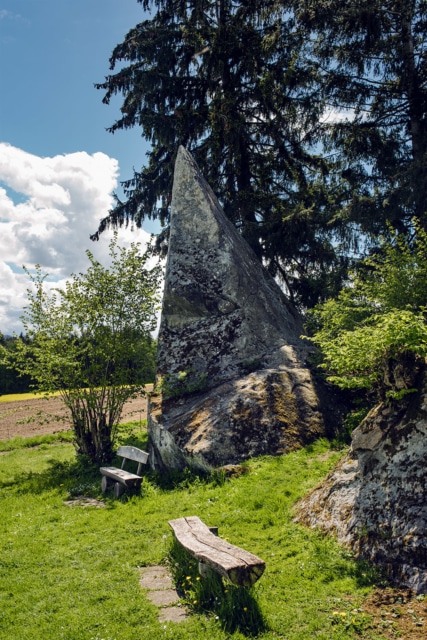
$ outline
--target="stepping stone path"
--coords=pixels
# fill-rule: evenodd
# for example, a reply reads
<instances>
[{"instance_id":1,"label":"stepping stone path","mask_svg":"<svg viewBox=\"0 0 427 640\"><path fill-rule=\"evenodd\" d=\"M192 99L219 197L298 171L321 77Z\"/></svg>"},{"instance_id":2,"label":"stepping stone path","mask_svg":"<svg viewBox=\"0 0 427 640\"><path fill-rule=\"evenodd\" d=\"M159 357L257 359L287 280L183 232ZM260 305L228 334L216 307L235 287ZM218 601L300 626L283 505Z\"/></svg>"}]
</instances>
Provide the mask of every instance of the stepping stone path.
<instances>
[{"instance_id":1,"label":"stepping stone path","mask_svg":"<svg viewBox=\"0 0 427 640\"><path fill-rule=\"evenodd\" d=\"M83 496L78 496L75 498L63 502L69 507L78 506L88 507L103 508L105 507L105 503L96 499Z\"/></svg>"},{"instance_id":2,"label":"stepping stone path","mask_svg":"<svg viewBox=\"0 0 427 640\"><path fill-rule=\"evenodd\" d=\"M172 576L166 567L159 565L158 566L144 567L140 569L140 586L148 591L147 596L154 604L160 608L159 617L160 622L170 621L171 622L180 622L186 619L188 615L184 607L179 606L179 596L173 585Z\"/></svg>"}]
</instances>

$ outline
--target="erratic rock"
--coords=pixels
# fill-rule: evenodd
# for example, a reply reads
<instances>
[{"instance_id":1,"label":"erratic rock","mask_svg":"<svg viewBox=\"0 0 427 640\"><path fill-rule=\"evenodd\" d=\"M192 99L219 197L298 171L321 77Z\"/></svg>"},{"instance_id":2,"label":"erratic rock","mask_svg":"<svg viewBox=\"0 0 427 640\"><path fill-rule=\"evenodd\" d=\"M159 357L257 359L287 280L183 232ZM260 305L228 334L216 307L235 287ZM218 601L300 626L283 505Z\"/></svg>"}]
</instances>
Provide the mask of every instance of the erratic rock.
<instances>
[{"instance_id":1,"label":"erratic rock","mask_svg":"<svg viewBox=\"0 0 427 640\"><path fill-rule=\"evenodd\" d=\"M335 535L339 541L351 549L358 556L380 565L392 580L408 587L418 593L427 591L427 406L427 375L424 373L418 396L411 396L406 405L398 411L382 404L374 409L354 432L349 453L324 482L298 504L298 521L312 527L318 527Z\"/></svg>"},{"instance_id":2,"label":"erratic rock","mask_svg":"<svg viewBox=\"0 0 427 640\"><path fill-rule=\"evenodd\" d=\"M181 147L176 161L171 210L170 234L158 348L157 374L161 395L150 400L149 415L150 459L154 469L180 469L187 465L216 466L237 463L251 456L263 454L278 454L291 450L326 434L328 425L312 375L306 361L311 346L300 338L303 331L301 319L272 277L265 270L243 238L225 216L214 194L202 176L190 154Z\"/></svg>"}]
</instances>

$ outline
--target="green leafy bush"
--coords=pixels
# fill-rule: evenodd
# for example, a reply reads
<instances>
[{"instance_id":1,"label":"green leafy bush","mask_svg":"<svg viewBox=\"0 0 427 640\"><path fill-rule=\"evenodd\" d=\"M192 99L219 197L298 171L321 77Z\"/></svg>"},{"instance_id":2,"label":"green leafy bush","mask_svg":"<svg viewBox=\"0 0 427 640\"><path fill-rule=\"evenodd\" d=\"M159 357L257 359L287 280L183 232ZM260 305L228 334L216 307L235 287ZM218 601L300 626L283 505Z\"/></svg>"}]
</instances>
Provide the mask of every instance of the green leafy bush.
<instances>
[{"instance_id":1,"label":"green leafy bush","mask_svg":"<svg viewBox=\"0 0 427 640\"><path fill-rule=\"evenodd\" d=\"M161 277L161 266L149 267L150 251L141 254L139 243L132 243L128 249L119 247L116 233L109 245L110 266L104 266L96 260L90 251L86 251L90 265L85 273L73 274L62 289L55 288L50 291L46 285L46 276L36 264L34 276L26 269L31 285L27 292L27 302L22 319L26 338L16 338L13 351L0 345L0 364L32 378L37 391L47 394L57 391L70 413L74 431L77 453L99 463L112 460L115 434L125 402L146 392L145 384L153 378L155 349L151 334L157 323L158 290Z\"/></svg>"},{"instance_id":2,"label":"green leafy bush","mask_svg":"<svg viewBox=\"0 0 427 640\"><path fill-rule=\"evenodd\" d=\"M358 272L353 273L347 285L336 298L316 307L311 314L310 323L314 334L309 339L319 346L323 355L322 367L326 370L328 380L343 388L367 388L374 387L384 396L399 398L414 390L414 382L422 361L427 356L427 333L426 314L427 294L427 233L415 225L413 241L392 233L391 242L383 239L380 252L365 260Z\"/></svg>"}]
</instances>

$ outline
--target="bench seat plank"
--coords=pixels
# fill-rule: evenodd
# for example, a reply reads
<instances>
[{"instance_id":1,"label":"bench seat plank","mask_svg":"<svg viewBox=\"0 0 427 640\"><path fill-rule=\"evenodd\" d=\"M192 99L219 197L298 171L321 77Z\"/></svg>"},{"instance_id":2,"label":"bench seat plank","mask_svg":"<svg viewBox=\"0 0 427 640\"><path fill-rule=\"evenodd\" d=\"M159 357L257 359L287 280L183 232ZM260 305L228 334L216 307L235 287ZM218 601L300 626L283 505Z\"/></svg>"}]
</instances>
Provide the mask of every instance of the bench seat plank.
<instances>
[{"instance_id":1,"label":"bench seat plank","mask_svg":"<svg viewBox=\"0 0 427 640\"><path fill-rule=\"evenodd\" d=\"M100 470L101 474L119 482L123 484L128 487L138 484L142 482L141 476L126 471L115 467L101 467Z\"/></svg>"},{"instance_id":2,"label":"bench seat plank","mask_svg":"<svg viewBox=\"0 0 427 640\"><path fill-rule=\"evenodd\" d=\"M214 535L204 523L196 516L191 516L168 521L178 542L192 555L198 560L212 568L217 573L239 586L252 586L263 574L265 567L265 562L258 557Z\"/></svg>"},{"instance_id":3,"label":"bench seat plank","mask_svg":"<svg viewBox=\"0 0 427 640\"><path fill-rule=\"evenodd\" d=\"M141 474L143 465L147 463L149 453L132 446L120 446L117 452L117 456L122 458L122 463L121 468L111 466L100 468L100 473L104 476L101 485L103 493L107 491L110 479L116 482L115 493L116 497L121 496L120 485L129 488L135 487L138 488L142 485L142 479ZM128 460L133 461L138 463L137 473L132 473L124 470L124 466Z\"/></svg>"}]
</instances>

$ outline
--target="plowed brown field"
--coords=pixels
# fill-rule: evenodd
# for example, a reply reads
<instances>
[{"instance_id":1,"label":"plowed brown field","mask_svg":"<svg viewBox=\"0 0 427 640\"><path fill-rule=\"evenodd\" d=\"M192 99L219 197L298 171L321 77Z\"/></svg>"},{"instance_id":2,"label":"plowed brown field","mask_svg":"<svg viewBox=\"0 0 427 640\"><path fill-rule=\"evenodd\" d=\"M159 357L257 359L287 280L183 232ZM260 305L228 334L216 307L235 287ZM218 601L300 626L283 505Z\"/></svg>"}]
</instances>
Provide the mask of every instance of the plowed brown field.
<instances>
[{"instance_id":1,"label":"plowed brown field","mask_svg":"<svg viewBox=\"0 0 427 640\"><path fill-rule=\"evenodd\" d=\"M53 397L48 399L40 398L0 403L0 441L18 436L26 437L60 432L72 429L68 411L59 397ZM142 397L129 401L125 406L121 421L123 423L135 420L139 421L147 417L147 397Z\"/></svg>"}]
</instances>

